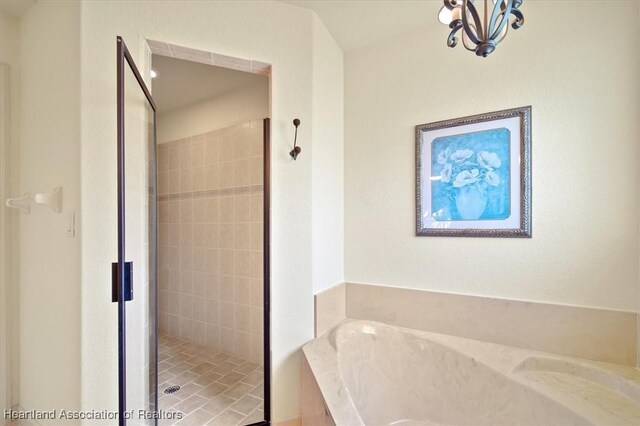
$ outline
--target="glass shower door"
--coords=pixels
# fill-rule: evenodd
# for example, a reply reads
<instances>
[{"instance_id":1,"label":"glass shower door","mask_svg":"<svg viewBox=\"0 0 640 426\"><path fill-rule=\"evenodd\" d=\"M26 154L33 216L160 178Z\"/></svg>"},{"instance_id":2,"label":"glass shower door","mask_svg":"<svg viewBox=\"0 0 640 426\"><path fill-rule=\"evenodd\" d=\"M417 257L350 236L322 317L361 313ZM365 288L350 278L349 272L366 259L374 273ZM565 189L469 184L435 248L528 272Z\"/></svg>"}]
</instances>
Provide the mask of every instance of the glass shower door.
<instances>
[{"instance_id":1,"label":"glass shower door","mask_svg":"<svg viewBox=\"0 0 640 426\"><path fill-rule=\"evenodd\" d=\"M156 424L157 394L156 286L157 278L157 214L155 121L156 115L155 104L122 38L117 37L117 55L118 195L118 259L113 265L113 282L112 301L118 305L119 405L119 424L144 425Z\"/></svg>"}]
</instances>

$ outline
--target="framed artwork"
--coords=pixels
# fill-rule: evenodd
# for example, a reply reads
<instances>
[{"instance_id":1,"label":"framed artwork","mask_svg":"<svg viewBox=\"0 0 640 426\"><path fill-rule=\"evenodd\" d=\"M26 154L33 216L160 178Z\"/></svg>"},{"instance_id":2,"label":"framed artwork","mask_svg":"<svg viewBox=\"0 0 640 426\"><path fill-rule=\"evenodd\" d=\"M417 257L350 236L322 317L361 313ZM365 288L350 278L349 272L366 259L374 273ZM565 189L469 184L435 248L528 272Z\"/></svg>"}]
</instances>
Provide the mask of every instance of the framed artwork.
<instances>
[{"instance_id":1,"label":"framed artwork","mask_svg":"<svg viewBox=\"0 0 640 426\"><path fill-rule=\"evenodd\" d=\"M416 236L484 237L531 237L531 107L529 106L416 126Z\"/></svg>"}]
</instances>

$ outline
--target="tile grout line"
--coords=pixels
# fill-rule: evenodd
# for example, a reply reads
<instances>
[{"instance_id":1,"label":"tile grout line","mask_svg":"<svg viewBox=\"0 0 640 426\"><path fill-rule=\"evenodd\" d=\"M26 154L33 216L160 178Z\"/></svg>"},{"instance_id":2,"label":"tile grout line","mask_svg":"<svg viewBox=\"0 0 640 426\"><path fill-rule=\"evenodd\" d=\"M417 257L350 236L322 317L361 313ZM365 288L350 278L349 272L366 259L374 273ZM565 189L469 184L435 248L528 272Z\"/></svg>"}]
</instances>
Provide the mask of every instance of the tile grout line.
<instances>
[{"instance_id":1,"label":"tile grout line","mask_svg":"<svg viewBox=\"0 0 640 426\"><path fill-rule=\"evenodd\" d=\"M263 192L263 185L259 184L260 185L250 185L237 187L217 189L186 192L158 195L158 202L180 200L195 199L212 198L229 196L258 194Z\"/></svg>"}]
</instances>

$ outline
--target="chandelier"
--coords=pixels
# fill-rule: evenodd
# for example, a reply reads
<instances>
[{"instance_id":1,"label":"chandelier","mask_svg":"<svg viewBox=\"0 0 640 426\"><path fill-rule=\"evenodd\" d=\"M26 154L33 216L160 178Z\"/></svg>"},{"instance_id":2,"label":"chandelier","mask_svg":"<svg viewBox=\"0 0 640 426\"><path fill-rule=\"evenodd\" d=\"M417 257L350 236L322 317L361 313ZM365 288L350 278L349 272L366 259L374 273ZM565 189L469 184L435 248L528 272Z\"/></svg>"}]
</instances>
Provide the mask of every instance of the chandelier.
<instances>
[{"instance_id":1,"label":"chandelier","mask_svg":"<svg viewBox=\"0 0 640 426\"><path fill-rule=\"evenodd\" d=\"M458 31L462 29L462 39L464 47L470 51L475 51L476 55L486 57L495 50L496 46L505 38L508 30L510 16L514 15L514 19L511 25L514 30L519 29L524 23L524 15L519 9L524 0L444 0L444 5L440 11L438 18L443 24L448 25L451 31L447 39L447 45L453 48L458 44L458 40L455 36ZM483 5L477 7L478 3Z\"/></svg>"}]
</instances>

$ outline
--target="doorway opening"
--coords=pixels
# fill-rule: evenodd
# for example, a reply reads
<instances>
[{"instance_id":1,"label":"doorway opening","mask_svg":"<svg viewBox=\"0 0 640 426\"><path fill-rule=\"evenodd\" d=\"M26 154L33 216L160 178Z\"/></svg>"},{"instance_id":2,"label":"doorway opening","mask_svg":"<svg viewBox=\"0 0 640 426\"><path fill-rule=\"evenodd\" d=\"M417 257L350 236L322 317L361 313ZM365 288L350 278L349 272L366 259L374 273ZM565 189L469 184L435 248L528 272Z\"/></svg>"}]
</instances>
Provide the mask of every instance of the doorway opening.
<instances>
[{"instance_id":1,"label":"doorway opening","mask_svg":"<svg viewBox=\"0 0 640 426\"><path fill-rule=\"evenodd\" d=\"M270 91L269 67L264 64L231 58L149 41L152 52L152 93L157 106L158 267L157 308L157 377L158 409L174 419L180 413L180 424L195 425L211 424L244 425L268 422L269 416L269 285L268 274L269 236L269 173L269 119Z\"/></svg>"}]
</instances>

